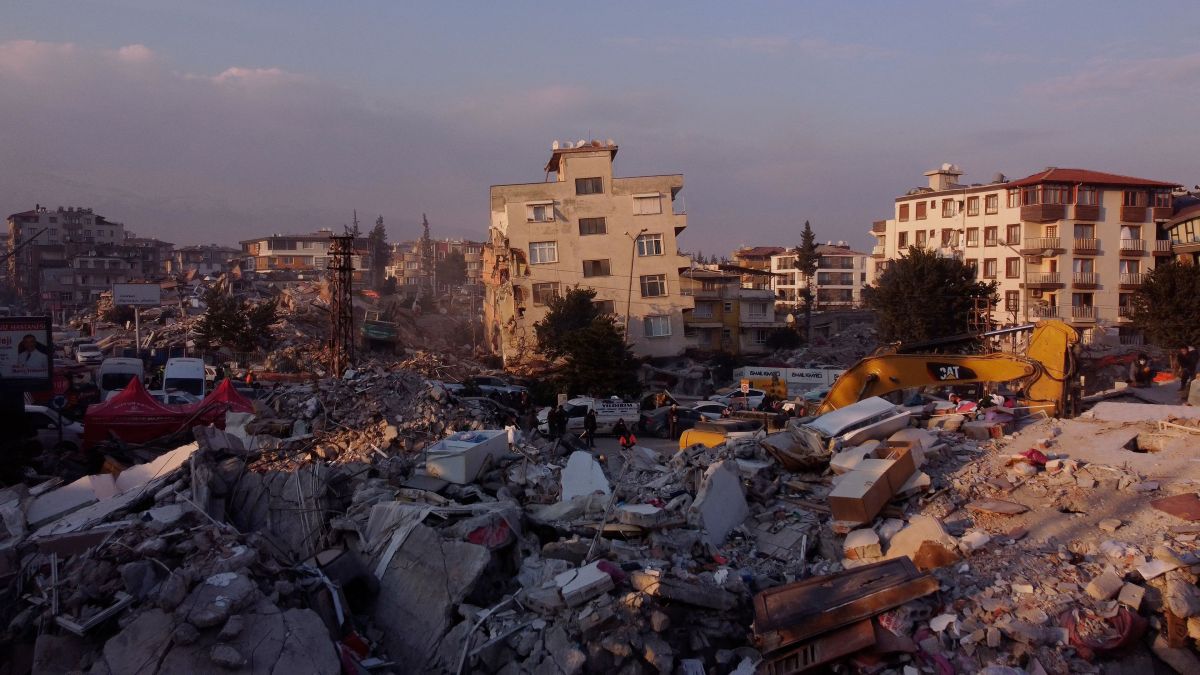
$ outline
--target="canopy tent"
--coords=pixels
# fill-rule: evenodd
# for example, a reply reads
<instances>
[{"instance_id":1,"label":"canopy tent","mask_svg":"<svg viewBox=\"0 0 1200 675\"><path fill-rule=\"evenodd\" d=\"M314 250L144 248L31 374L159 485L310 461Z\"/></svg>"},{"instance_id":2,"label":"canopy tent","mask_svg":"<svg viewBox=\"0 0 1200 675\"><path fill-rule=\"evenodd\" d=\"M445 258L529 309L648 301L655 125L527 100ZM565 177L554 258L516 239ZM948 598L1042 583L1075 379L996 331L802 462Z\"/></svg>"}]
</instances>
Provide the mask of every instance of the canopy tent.
<instances>
[{"instance_id":1,"label":"canopy tent","mask_svg":"<svg viewBox=\"0 0 1200 675\"><path fill-rule=\"evenodd\" d=\"M178 431L185 425L190 415L174 406L169 407L159 403L148 393L139 378L135 377L113 398L88 408L84 418L84 430L83 447L89 448L99 443L115 438L127 443L143 443Z\"/></svg>"},{"instance_id":2,"label":"canopy tent","mask_svg":"<svg viewBox=\"0 0 1200 675\"><path fill-rule=\"evenodd\" d=\"M238 412L253 413L254 409L251 401L239 393L233 386L231 380L226 378L200 402L185 406L168 406L185 412L188 417L196 417L191 426L213 424L220 428L224 428L225 412Z\"/></svg>"}]
</instances>

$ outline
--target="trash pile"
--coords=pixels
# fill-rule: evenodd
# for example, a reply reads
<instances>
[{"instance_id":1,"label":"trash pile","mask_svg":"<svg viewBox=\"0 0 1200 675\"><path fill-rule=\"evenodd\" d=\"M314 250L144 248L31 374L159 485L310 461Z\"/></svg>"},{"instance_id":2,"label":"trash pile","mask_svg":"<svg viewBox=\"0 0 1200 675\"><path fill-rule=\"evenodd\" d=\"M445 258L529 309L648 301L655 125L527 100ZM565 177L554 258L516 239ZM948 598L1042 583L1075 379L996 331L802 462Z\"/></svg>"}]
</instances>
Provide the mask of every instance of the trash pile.
<instances>
[{"instance_id":1,"label":"trash pile","mask_svg":"<svg viewBox=\"0 0 1200 675\"><path fill-rule=\"evenodd\" d=\"M216 671L402 673L792 673L831 667L846 673L984 673L1095 672L1107 661L1133 672L1154 672L1156 657L1182 673L1200 669L1191 640L1200 637L1200 497L1190 452L1200 431L1190 408L1102 403L1077 420L972 419L935 404L901 408L874 398L765 436L733 439L713 447L636 446L622 451L593 450L571 435L554 441L509 425L517 415L491 399L457 397L435 381L455 364L418 353L403 364L363 366L340 377L271 386L251 413L230 413L224 428L196 427L195 441L118 473L0 491L0 573L5 581L0 659L32 672L158 673Z\"/></svg>"}]
</instances>

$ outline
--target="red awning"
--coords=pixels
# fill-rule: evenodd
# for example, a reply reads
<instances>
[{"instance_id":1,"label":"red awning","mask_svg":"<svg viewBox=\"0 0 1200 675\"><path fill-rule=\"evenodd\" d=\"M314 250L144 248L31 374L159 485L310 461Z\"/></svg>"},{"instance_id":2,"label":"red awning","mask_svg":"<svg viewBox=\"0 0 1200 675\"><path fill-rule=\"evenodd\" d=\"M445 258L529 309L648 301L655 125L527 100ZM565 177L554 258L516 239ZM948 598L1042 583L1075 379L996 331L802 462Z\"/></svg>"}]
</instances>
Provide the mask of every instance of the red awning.
<instances>
[{"instance_id":1,"label":"red awning","mask_svg":"<svg viewBox=\"0 0 1200 675\"><path fill-rule=\"evenodd\" d=\"M115 437L126 443L143 443L173 433L183 427L190 415L163 405L149 395L139 378L135 377L115 396L109 400L89 407L84 418L84 447L88 448Z\"/></svg>"},{"instance_id":2,"label":"red awning","mask_svg":"<svg viewBox=\"0 0 1200 675\"><path fill-rule=\"evenodd\" d=\"M224 430L225 412L238 412L253 413L254 409L251 401L243 396L234 388L230 379L226 378L200 402L186 406L168 406L177 409L186 414L187 418L195 417L192 426L213 424Z\"/></svg>"}]
</instances>

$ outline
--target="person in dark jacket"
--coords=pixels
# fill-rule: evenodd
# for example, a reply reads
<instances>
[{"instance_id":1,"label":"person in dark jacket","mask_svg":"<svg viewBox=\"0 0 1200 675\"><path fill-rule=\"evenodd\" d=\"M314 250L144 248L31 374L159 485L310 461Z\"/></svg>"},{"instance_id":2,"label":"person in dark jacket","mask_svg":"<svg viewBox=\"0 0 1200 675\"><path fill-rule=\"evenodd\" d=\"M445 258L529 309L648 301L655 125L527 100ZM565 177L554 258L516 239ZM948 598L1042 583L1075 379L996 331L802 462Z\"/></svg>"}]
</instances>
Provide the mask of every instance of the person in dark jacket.
<instances>
[{"instance_id":1,"label":"person in dark jacket","mask_svg":"<svg viewBox=\"0 0 1200 675\"><path fill-rule=\"evenodd\" d=\"M668 412L669 429L671 438L675 438L679 435L679 431L678 427L679 423L679 413L677 404L672 404Z\"/></svg>"},{"instance_id":2,"label":"person in dark jacket","mask_svg":"<svg viewBox=\"0 0 1200 675\"><path fill-rule=\"evenodd\" d=\"M597 417L595 411L589 407L584 419L584 427L588 448L594 448L595 444L594 440L597 428Z\"/></svg>"},{"instance_id":3,"label":"person in dark jacket","mask_svg":"<svg viewBox=\"0 0 1200 675\"><path fill-rule=\"evenodd\" d=\"M1186 397L1191 383L1195 376L1200 358L1200 352L1193 346L1184 346L1179 349L1177 355L1181 394Z\"/></svg>"},{"instance_id":4,"label":"person in dark jacket","mask_svg":"<svg viewBox=\"0 0 1200 675\"><path fill-rule=\"evenodd\" d=\"M622 450L628 450L637 444L636 436L628 429L623 419L619 419L613 428L613 433L617 438Z\"/></svg>"},{"instance_id":5,"label":"person in dark jacket","mask_svg":"<svg viewBox=\"0 0 1200 675\"><path fill-rule=\"evenodd\" d=\"M1139 353L1136 358L1131 364L1129 374L1130 386L1139 387L1148 387L1152 385L1153 379L1153 372L1148 355L1144 353Z\"/></svg>"}]
</instances>

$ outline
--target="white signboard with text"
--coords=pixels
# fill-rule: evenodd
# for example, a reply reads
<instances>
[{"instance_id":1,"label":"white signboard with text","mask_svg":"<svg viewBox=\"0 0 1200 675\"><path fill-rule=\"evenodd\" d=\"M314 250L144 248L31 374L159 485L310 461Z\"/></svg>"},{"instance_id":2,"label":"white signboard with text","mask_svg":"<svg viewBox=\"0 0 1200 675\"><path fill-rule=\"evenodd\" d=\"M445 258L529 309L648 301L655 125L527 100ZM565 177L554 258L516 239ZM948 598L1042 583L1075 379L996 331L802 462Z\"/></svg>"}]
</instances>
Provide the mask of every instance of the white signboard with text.
<instances>
[{"instance_id":1,"label":"white signboard with text","mask_svg":"<svg viewBox=\"0 0 1200 675\"><path fill-rule=\"evenodd\" d=\"M761 380L777 378L787 383L789 391L799 391L831 385L844 370L836 368L791 368L746 366L735 370L733 374L735 379Z\"/></svg>"},{"instance_id":2,"label":"white signboard with text","mask_svg":"<svg viewBox=\"0 0 1200 675\"><path fill-rule=\"evenodd\" d=\"M159 284L142 283L138 284L113 284L113 306L157 306L161 304L161 290Z\"/></svg>"}]
</instances>

